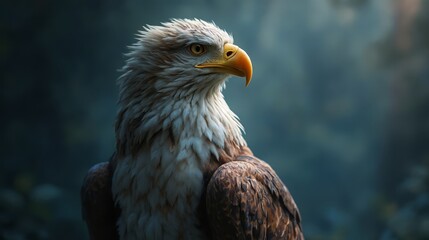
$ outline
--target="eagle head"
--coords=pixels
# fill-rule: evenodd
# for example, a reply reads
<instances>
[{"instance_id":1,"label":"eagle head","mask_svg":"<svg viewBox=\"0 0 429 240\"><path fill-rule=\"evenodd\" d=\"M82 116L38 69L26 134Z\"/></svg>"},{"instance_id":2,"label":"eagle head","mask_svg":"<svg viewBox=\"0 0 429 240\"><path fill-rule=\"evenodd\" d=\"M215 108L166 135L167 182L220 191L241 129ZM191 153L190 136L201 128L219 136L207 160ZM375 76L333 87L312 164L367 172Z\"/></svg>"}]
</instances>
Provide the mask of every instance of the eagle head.
<instances>
[{"instance_id":1,"label":"eagle head","mask_svg":"<svg viewBox=\"0 0 429 240\"><path fill-rule=\"evenodd\" d=\"M159 26L146 26L138 35L138 41L130 47L132 51L127 55L129 59L123 69L125 73L118 81L121 89L122 99L148 94L171 98L183 97L196 94L201 95L209 94L221 88L228 77L234 75L246 78L246 86L250 83L252 75L252 65L250 59L244 50L233 44L233 39L231 35L217 27L215 24L196 19L174 19Z\"/></svg>"}]
</instances>

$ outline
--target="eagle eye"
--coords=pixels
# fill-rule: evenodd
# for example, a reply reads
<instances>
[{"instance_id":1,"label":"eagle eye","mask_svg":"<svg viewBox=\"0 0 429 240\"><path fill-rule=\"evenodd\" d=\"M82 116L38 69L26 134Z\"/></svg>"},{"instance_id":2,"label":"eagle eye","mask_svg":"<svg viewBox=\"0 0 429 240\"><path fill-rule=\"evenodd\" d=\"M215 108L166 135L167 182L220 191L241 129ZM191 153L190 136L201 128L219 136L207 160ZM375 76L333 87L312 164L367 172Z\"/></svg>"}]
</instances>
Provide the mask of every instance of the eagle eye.
<instances>
[{"instance_id":1,"label":"eagle eye","mask_svg":"<svg viewBox=\"0 0 429 240\"><path fill-rule=\"evenodd\" d=\"M189 49L191 53L195 56L203 55L202 54L206 52L204 45L200 44L193 44L189 46Z\"/></svg>"}]
</instances>

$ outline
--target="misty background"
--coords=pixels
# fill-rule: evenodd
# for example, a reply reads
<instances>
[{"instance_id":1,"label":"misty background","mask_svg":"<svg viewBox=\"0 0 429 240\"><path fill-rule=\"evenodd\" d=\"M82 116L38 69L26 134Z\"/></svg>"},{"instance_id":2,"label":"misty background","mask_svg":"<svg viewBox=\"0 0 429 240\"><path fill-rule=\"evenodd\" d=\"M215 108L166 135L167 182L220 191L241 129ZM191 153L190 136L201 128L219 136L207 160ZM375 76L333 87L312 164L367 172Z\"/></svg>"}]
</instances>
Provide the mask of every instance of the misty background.
<instances>
[{"instance_id":1,"label":"misty background","mask_svg":"<svg viewBox=\"0 0 429 240\"><path fill-rule=\"evenodd\" d=\"M253 62L254 76L251 85L245 89L243 78L230 78L224 93L231 108L240 118L246 130L245 138L256 155L270 164L289 188L301 211L306 239L429 239L429 2L422 0L275 0L264 1L232 0L121 1L105 0L44 0L0 2L0 240L89 239L80 212L80 186L86 172L93 164L108 160L114 149L114 126L118 91L115 83L125 59L126 47L135 42L135 34L146 24L156 25L172 18L199 18L210 21L233 34L236 43L248 53Z\"/></svg>"}]
</instances>

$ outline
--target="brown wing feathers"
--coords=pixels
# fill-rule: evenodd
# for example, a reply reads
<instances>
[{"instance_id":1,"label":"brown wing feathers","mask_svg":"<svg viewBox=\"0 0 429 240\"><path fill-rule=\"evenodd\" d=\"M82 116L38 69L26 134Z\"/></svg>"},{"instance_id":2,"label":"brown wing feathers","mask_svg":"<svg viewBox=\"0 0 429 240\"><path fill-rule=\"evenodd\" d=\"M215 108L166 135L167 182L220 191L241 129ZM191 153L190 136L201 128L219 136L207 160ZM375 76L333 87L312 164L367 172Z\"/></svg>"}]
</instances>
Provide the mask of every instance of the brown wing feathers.
<instances>
[{"instance_id":1,"label":"brown wing feathers","mask_svg":"<svg viewBox=\"0 0 429 240\"><path fill-rule=\"evenodd\" d=\"M119 210L115 208L111 190L113 171L110 162L103 162L92 167L87 174L84 180L81 190L82 214L87 225L90 237L91 240L119 240L118 233L116 227L116 221L119 214Z\"/></svg>"},{"instance_id":2,"label":"brown wing feathers","mask_svg":"<svg viewBox=\"0 0 429 240\"><path fill-rule=\"evenodd\" d=\"M207 195L206 200L208 215L208 219L211 227L213 239L304 239L302 233L300 222L300 215L292 196L272 169L264 162L254 157L246 156L241 156L235 161L222 165L214 174L207 187Z\"/></svg>"}]
</instances>

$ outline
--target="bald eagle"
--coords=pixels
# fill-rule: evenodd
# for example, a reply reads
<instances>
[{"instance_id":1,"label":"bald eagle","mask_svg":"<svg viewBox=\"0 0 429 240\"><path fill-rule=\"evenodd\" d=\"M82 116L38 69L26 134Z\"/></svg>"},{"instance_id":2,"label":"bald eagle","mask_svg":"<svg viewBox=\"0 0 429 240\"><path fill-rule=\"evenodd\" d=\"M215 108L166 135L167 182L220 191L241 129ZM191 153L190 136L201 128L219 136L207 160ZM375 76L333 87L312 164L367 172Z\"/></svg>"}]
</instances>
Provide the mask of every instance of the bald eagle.
<instances>
[{"instance_id":1,"label":"bald eagle","mask_svg":"<svg viewBox=\"0 0 429 240\"><path fill-rule=\"evenodd\" d=\"M174 19L159 26L146 26L138 35L138 42L132 46L118 83L120 89L119 98L119 108L116 124L116 150L110 161L97 164L89 170L81 189L82 211L92 240L189 239L303 239L300 214L291 194L270 166L253 155L242 135L243 128L238 119L225 102L222 92L226 79L232 75L245 77L247 86L252 78L252 64L246 52L234 44L232 36L211 23L196 19Z\"/></svg>"}]
</instances>

